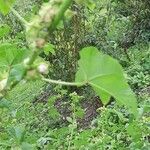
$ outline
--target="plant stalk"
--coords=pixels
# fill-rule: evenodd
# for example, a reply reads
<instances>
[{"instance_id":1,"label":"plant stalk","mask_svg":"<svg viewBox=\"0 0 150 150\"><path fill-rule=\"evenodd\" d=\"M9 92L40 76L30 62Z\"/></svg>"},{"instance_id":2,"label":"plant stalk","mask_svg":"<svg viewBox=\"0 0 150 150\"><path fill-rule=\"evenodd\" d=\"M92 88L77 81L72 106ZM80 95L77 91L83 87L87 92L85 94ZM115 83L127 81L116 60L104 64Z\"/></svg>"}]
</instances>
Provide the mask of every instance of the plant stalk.
<instances>
[{"instance_id":1,"label":"plant stalk","mask_svg":"<svg viewBox=\"0 0 150 150\"><path fill-rule=\"evenodd\" d=\"M41 79L44 81L50 83L58 84L62 85L73 86L81 86L85 85L85 83L79 82L67 82L59 80L55 80L44 78Z\"/></svg>"}]
</instances>

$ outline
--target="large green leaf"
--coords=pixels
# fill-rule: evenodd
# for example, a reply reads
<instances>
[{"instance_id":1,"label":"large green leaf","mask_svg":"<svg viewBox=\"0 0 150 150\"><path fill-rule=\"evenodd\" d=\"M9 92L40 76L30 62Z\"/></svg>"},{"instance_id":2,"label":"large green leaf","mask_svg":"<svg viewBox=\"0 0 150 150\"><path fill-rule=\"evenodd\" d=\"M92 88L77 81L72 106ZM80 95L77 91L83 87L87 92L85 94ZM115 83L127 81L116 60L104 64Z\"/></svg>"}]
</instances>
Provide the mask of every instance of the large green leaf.
<instances>
[{"instance_id":1,"label":"large green leaf","mask_svg":"<svg viewBox=\"0 0 150 150\"><path fill-rule=\"evenodd\" d=\"M136 116L137 112L137 104L136 99L134 94L127 83L123 74L123 70L120 64L116 60L109 56L101 53L96 48L92 47L88 47L83 49L80 53L79 68L78 72L76 74L76 82L79 82L86 83L92 86L93 88L100 97L103 103L106 104L108 103L110 96L113 96L119 103L124 105L128 107Z\"/></svg>"},{"instance_id":2,"label":"large green leaf","mask_svg":"<svg viewBox=\"0 0 150 150\"><path fill-rule=\"evenodd\" d=\"M15 0L0 0L0 12L4 14L5 15L10 11L10 7L14 4Z\"/></svg>"}]
</instances>

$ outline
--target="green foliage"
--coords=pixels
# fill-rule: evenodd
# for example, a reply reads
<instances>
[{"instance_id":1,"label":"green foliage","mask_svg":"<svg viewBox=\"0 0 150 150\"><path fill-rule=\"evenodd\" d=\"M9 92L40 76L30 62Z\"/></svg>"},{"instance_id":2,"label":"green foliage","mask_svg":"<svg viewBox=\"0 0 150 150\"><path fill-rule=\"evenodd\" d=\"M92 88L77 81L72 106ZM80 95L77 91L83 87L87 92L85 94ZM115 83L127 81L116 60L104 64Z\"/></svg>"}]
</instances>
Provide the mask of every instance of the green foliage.
<instances>
[{"instance_id":1,"label":"green foliage","mask_svg":"<svg viewBox=\"0 0 150 150\"><path fill-rule=\"evenodd\" d=\"M41 1L37 0L32 1L12 0L0 0L0 103L0 149L29 150L45 150L49 149L80 150L94 149L103 150L124 150L128 149L135 150L146 150L150 148L149 139L149 134L150 130L149 125L149 105L150 101L149 96L150 77L149 48L149 1L145 0L141 1L128 0L124 1L117 0L113 1L74 0L45 0ZM126 81L128 81L132 88L137 94L138 101L136 101L135 95L130 88ZM73 81L75 77L75 82L64 82L59 79ZM127 74L126 76L119 62L122 64ZM60 84L60 86L54 88L53 83ZM51 76L59 80L46 79ZM118 57L118 61L111 57L112 56ZM51 83L46 85L41 80ZM90 47L84 47L88 45L94 45ZM76 86L74 87L67 87L65 86ZM10 7L14 6L15 10ZM136 119L132 114L136 115ZM106 55L111 53L111 56ZM50 65L47 60L51 63Z\"/></svg>"},{"instance_id":2,"label":"green foliage","mask_svg":"<svg viewBox=\"0 0 150 150\"><path fill-rule=\"evenodd\" d=\"M138 91L146 88L149 87L150 83L150 73L149 68L150 64L149 63L150 51L149 47L146 46L142 44L135 46L130 49L132 52L131 56L132 60L131 62L126 62L126 65L129 67L126 67L126 71L128 75L128 79L130 84L135 91Z\"/></svg>"},{"instance_id":3,"label":"green foliage","mask_svg":"<svg viewBox=\"0 0 150 150\"><path fill-rule=\"evenodd\" d=\"M0 141L0 148L3 149L16 148L30 147L30 149L66 149L78 149L76 150L85 149L98 149L102 150L106 148L110 150L120 149L148 149L149 146L148 139L150 129L148 124L149 120L149 116L148 115L149 111L148 107L149 103L149 99L145 97L147 101L140 99L141 102L139 108L141 112L140 118L137 120L133 120L132 116L128 116L128 112L124 109L120 107L115 103L112 104L112 106L102 107L98 110L98 116L92 121L91 125L87 128L79 128L78 118L84 117L85 109L81 109L79 102L84 98L74 93L69 94L67 91L60 88L55 88L55 93L51 86L51 96L47 98L48 102L41 101L35 101L34 97L40 92L44 90L42 88L43 84L40 81L24 83L24 87L22 84L17 85L17 87L10 92L7 98L13 101L13 105L11 110L3 109L3 113L1 113L1 117L3 126L1 126ZM67 107L73 112L66 117L66 122L63 122L59 119L64 117L56 107L54 107L54 103L58 100L64 96L65 98L64 104L66 103L71 104ZM54 109L57 110L57 117L56 117ZM80 110L80 114L76 113Z\"/></svg>"}]
</instances>

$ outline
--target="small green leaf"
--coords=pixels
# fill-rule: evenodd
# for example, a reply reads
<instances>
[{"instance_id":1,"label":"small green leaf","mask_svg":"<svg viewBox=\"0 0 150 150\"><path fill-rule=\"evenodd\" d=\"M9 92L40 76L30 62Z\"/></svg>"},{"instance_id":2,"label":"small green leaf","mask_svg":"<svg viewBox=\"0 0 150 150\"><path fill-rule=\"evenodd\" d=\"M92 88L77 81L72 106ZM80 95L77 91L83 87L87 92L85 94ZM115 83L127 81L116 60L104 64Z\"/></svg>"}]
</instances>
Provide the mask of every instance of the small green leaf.
<instances>
[{"instance_id":1,"label":"small green leaf","mask_svg":"<svg viewBox=\"0 0 150 150\"><path fill-rule=\"evenodd\" d=\"M14 4L15 0L0 0L0 12L4 14L5 15L9 13L10 9L10 7Z\"/></svg>"},{"instance_id":2,"label":"small green leaf","mask_svg":"<svg viewBox=\"0 0 150 150\"><path fill-rule=\"evenodd\" d=\"M116 101L126 106L136 115L137 115L137 102L135 96L135 95L130 88L125 79L121 65L114 59L107 55L103 54L93 47L88 47L83 49L80 53L81 60L80 58L79 63L79 68L77 73L76 74L76 82L80 82L82 83L84 82L92 86L96 93L100 96L103 103L107 104L111 95L112 96L116 99Z\"/></svg>"},{"instance_id":3,"label":"small green leaf","mask_svg":"<svg viewBox=\"0 0 150 150\"><path fill-rule=\"evenodd\" d=\"M51 54L55 55L55 46L49 43L44 46L44 51L45 55L49 55L50 52Z\"/></svg>"},{"instance_id":4,"label":"small green leaf","mask_svg":"<svg viewBox=\"0 0 150 150\"><path fill-rule=\"evenodd\" d=\"M7 36L10 32L10 27L7 25L1 25L0 28L0 38Z\"/></svg>"}]
</instances>

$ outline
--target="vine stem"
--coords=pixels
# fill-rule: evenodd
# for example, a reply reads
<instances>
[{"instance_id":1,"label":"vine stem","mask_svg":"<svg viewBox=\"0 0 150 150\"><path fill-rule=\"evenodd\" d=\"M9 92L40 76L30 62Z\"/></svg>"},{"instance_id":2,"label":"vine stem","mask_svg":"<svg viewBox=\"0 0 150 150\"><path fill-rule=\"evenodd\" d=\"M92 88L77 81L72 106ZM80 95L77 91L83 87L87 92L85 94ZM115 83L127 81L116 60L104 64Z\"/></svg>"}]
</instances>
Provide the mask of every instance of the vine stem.
<instances>
[{"instance_id":1,"label":"vine stem","mask_svg":"<svg viewBox=\"0 0 150 150\"><path fill-rule=\"evenodd\" d=\"M12 8L10 8L13 14L22 22L25 27L30 25L29 22L26 21L15 9L11 7Z\"/></svg>"},{"instance_id":2,"label":"vine stem","mask_svg":"<svg viewBox=\"0 0 150 150\"><path fill-rule=\"evenodd\" d=\"M58 84L62 85L73 86L81 86L85 85L85 83L79 82L67 82L59 80L55 80L44 78L41 79L44 81L50 83Z\"/></svg>"}]
</instances>

